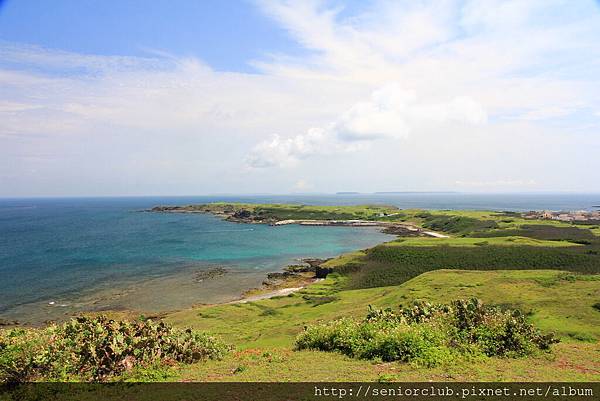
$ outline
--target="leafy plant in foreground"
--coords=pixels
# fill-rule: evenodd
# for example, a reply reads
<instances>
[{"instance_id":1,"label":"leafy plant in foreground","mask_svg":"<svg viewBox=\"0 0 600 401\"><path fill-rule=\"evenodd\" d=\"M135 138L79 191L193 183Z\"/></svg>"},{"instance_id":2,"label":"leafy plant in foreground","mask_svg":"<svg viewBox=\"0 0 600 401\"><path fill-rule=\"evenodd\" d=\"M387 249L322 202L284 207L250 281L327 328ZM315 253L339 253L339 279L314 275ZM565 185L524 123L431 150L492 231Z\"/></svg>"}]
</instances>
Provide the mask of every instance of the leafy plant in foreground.
<instances>
[{"instance_id":1,"label":"leafy plant in foreground","mask_svg":"<svg viewBox=\"0 0 600 401\"><path fill-rule=\"evenodd\" d=\"M140 366L175 363L190 363L209 358L220 358L230 349L227 345L212 336L189 329L181 330L175 329L162 322L144 321L117 321L101 316L96 318L80 317L60 325L52 325L43 329L25 329L21 328L0 332L0 382L19 382L39 379L54 380L70 380L103 381Z\"/></svg>"}]
</instances>

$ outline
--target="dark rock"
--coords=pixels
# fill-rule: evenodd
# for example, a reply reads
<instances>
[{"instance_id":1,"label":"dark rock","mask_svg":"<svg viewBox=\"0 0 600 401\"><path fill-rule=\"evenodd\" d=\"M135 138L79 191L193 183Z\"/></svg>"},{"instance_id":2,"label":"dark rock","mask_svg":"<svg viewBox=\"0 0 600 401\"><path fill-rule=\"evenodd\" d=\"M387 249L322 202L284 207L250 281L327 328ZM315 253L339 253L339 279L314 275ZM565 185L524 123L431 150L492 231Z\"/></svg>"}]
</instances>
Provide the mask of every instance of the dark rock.
<instances>
[{"instance_id":1,"label":"dark rock","mask_svg":"<svg viewBox=\"0 0 600 401\"><path fill-rule=\"evenodd\" d=\"M293 273L297 273L314 272L315 268L313 266L307 265L298 264L296 265L289 265L283 269L285 270L285 271Z\"/></svg>"},{"instance_id":2,"label":"dark rock","mask_svg":"<svg viewBox=\"0 0 600 401\"><path fill-rule=\"evenodd\" d=\"M326 278L328 274L332 273L334 269L330 268L325 268L320 266L316 266L315 269L315 277L318 278Z\"/></svg>"},{"instance_id":3,"label":"dark rock","mask_svg":"<svg viewBox=\"0 0 600 401\"><path fill-rule=\"evenodd\" d=\"M295 274L291 272L286 271L284 272L275 272L267 273L267 278L268 280L272 280L285 279L286 278L295 276Z\"/></svg>"},{"instance_id":4,"label":"dark rock","mask_svg":"<svg viewBox=\"0 0 600 401\"><path fill-rule=\"evenodd\" d=\"M238 219L249 219L252 217L252 213L249 211L245 209L242 209L235 212L232 217Z\"/></svg>"},{"instance_id":5,"label":"dark rock","mask_svg":"<svg viewBox=\"0 0 600 401\"><path fill-rule=\"evenodd\" d=\"M387 227L382 230L383 233L396 235L406 237L410 237L423 236L422 232L418 229L411 229L401 225L393 225Z\"/></svg>"},{"instance_id":6,"label":"dark rock","mask_svg":"<svg viewBox=\"0 0 600 401\"><path fill-rule=\"evenodd\" d=\"M206 270L200 271L195 273L194 278L195 282L201 282L205 280L210 279L216 278L222 276L227 273L227 269L226 269L222 267L214 267L216 268L211 268Z\"/></svg>"},{"instance_id":7,"label":"dark rock","mask_svg":"<svg viewBox=\"0 0 600 401\"><path fill-rule=\"evenodd\" d=\"M308 258L306 259L302 259L302 262L306 263L310 266L314 268L315 268L318 266L319 266L328 260L330 259L328 259Z\"/></svg>"}]
</instances>

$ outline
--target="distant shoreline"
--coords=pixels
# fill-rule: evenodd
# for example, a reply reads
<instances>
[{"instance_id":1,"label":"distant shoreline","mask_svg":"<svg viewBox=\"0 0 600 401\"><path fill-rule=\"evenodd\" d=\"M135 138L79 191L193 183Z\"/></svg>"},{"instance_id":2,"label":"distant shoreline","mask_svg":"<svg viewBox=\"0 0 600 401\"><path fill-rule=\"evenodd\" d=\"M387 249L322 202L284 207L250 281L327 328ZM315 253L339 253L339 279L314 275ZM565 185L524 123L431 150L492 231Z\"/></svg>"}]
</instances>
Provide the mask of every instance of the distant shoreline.
<instances>
[{"instance_id":1,"label":"distant shoreline","mask_svg":"<svg viewBox=\"0 0 600 401\"><path fill-rule=\"evenodd\" d=\"M409 222L399 222L395 214L402 209L377 205L365 207L372 210L373 214L363 219L357 219L352 217L315 219L311 218L280 218L279 216L263 215L244 209L246 204L229 204L221 203L212 204L215 209L201 205L175 206L157 206L144 211L172 213L208 213L231 222L247 224L260 224L278 226L284 226L293 224L311 226L334 226L376 228L384 229L389 234L410 236L415 235L443 238L448 236L440 233L419 227ZM111 285L106 285L106 293L112 290L116 295L118 300L112 304L117 306L113 309L101 305L97 308L93 307L88 310L92 313L115 310L128 311L132 313L153 313L154 307L150 307L148 312L142 308L150 304L142 301L148 299L142 297L140 301L136 300L141 308L134 307L120 308L120 304L127 304L121 299L130 298L137 298L136 294L130 295L130 288L146 287L144 296L158 294L168 300L171 295L178 296L180 286L190 286L192 271L188 275L170 274L163 277L145 279L143 282L130 282L113 281ZM232 299L239 295L238 302L250 297L278 296L281 290L288 288L295 288L300 289L310 284L310 277L303 277L305 284L298 284L298 276L289 282L283 278L275 287L262 286L268 271L259 272L254 271L253 284L239 288L238 295L233 296L231 291L227 294L228 298L205 303L210 304L221 304L236 301ZM69 300L74 302L64 302L67 297L49 298L43 301L35 302L35 306L42 311L56 311L55 315L64 318L69 315L68 309L73 311L70 315L79 313L73 305L79 301L79 293L74 293L74 297ZM209 283L214 283L214 287L228 285L223 283L237 278L225 275L232 278L215 277L206 279L202 285ZM185 306L162 309L171 312L197 304L195 301L182 301L181 305ZM336 208L352 210L352 206L341 206L322 206L323 209L332 210ZM3 319L10 320L13 316L1 314ZM95 286L86 296L90 294L97 295ZM278 267L277 272L284 271L284 263ZM286 206L282 204L273 204L269 206ZM173 287L162 292L167 285ZM248 294L250 289L256 289L254 293ZM94 305L94 298L87 305ZM287 206L302 207L298 205L287 205ZM238 205L237 209L231 206ZM382 219L391 219L388 222ZM167 281L172 284L163 284ZM338 256L346 252L342 251ZM49 305L50 301L55 304Z\"/></svg>"},{"instance_id":2,"label":"distant shoreline","mask_svg":"<svg viewBox=\"0 0 600 401\"><path fill-rule=\"evenodd\" d=\"M233 209L229 210L226 207L221 210L210 208L210 205L163 206L157 206L144 211L158 213L192 213L211 214L228 221L249 224L266 224L274 226L281 226L294 224L304 226L331 226L354 227L377 227L382 228L384 233L398 235L403 234L424 235L439 238L446 238L449 236L430 230L425 230L414 224L388 221L372 220L350 219L279 219L267 218L258 221L252 213L244 209L238 210ZM387 216L393 216L392 213Z\"/></svg>"}]
</instances>

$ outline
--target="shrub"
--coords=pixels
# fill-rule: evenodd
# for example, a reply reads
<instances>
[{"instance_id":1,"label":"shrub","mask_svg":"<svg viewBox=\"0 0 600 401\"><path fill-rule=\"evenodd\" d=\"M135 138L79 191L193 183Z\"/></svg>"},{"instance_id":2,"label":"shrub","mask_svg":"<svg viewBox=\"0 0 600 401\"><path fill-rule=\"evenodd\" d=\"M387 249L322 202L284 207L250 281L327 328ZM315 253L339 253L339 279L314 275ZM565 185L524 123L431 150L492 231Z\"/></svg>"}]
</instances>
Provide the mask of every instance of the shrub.
<instances>
[{"instance_id":1,"label":"shrub","mask_svg":"<svg viewBox=\"0 0 600 401\"><path fill-rule=\"evenodd\" d=\"M417 302L411 306L394 311L390 309L377 310L370 307L364 320L342 319L323 324L306 327L296 340L297 349L312 349L324 351L337 351L352 357L408 362L422 366L435 366L460 356L498 356L513 357L530 355L540 351L548 351L553 343L559 342L551 335L544 335L527 322L525 316L515 310L502 310L484 305L477 299L455 301L448 305Z\"/></svg>"},{"instance_id":2,"label":"shrub","mask_svg":"<svg viewBox=\"0 0 600 401\"><path fill-rule=\"evenodd\" d=\"M423 219L423 228L457 234L465 234L499 228L498 225L494 220L483 220L470 217L445 215L434 215L426 212L415 215L418 217Z\"/></svg>"},{"instance_id":3,"label":"shrub","mask_svg":"<svg viewBox=\"0 0 600 401\"><path fill-rule=\"evenodd\" d=\"M518 236L528 237L543 240L566 240L583 244L588 245L597 240L592 231L586 228L582 228L570 226L557 226L541 224L528 224L523 225L519 228L505 229L501 229L490 231L479 231L471 233L470 236L479 238L490 237Z\"/></svg>"},{"instance_id":4,"label":"shrub","mask_svg":"<svg viewBox=\"0 0 600 401\"><path fill-rule=\"evenodd\" d=\"M101 316L96 318L81 317L59 325L52 325L44 329L15 329L0 333L0 382L19 382L37 379L64 380L103 381L137 367L160 363L178 362L189 363L208 358L221 358L230 348L219 340L206 334L190 330L181 330L175 329L162 322L142 321L117 321Z\"/></svg>"},{"instance_id":5,"label":"shrub","mask_svg":"<svg viewBox=\"0 0 600 401\"><path fill-rule=\"evenodd\" d=\"M368 288L401 284L428 271L441 269L478 270L488 271L493 270L523 270L552 269L589 274L600 274L600 257L596 249L588 249L583 246L550 247L522 245L507 246L493 245L471 247L449 246L411 246L382 244L369 249L364 257L335 268L335 271L350 278L342 284L349 289Z\"/></svg>"}]
</instances>

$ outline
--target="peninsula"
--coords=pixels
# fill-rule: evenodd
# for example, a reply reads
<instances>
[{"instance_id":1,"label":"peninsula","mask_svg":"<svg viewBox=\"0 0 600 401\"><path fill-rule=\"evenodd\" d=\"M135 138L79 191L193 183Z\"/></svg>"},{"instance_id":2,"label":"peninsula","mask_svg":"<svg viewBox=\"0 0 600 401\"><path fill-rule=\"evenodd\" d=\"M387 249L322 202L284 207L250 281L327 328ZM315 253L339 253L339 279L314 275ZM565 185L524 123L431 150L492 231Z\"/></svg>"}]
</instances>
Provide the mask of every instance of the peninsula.
<instances>
[{"instance_id":1,"label":"peninsula","mask_svg":"<svg viewBox=\"0 0 600 401\"><path fill-rule=\"evenodd\" d=\"M204 204L177 206L157 206L152 208L150 212L189 213L210 213L232 222L256 224L268 224L274 226L294 224L312 226L381 227L385 233L408 236L427 236L445 238L447 235L427 230L417 224L407 221L405 213L395 206L373 205L343 206L319 206L280 204L211 203Z\"/></svg>"},{"instance_id":2,"label":"peninsula","mask_svg":"<svg viewBox=\"0 0 600 401\"><path fill-rule=\"evenodd\" d=\"M267 276L271 292L252 292L242 301L216 305L199 305L153 317L161 321L158 325L143 316L135 323L127 323L133 316L129 311L103 311L115 321L94 314L56 328L0 330L0 344L7 344L6 366L0 364L0 379L17 381L46 380L62 376L87 381L121 380L216 381L514 381L600 381L600 256L600 226L586 222L557 220L514 212L404 209L384 205L324 206L269 204L212 203L197 205L152 207L151 212L172 213L208 213L239 224L271 224L273 229L289 224L379 227L397 235L391 241L326 260L308 260ZM101 370L94 361L75 359L57 371L55 358L82 353L73 346L90 342L86 337L73 341L73 333L89 333L89 327L102 328L103 344L113 344L113 327L122 327L129 345ZM28 362L54 342L58 335L59 340L71 345L47 356L48 366L30 366ZM161 358L144 357L136 346L165 337L168 343L157 341L156 347L174 352ZM172 343L183 344L183 349L195 349L192 357L166 346ZM143 331L148 337L136 338Z\"/></svg>"}]
</instances>

